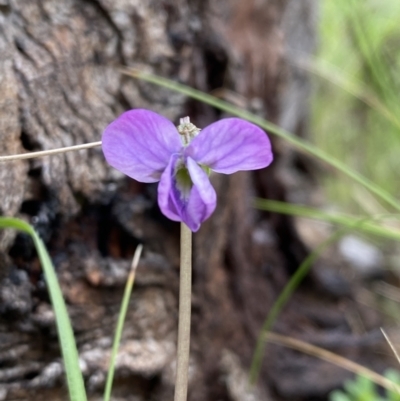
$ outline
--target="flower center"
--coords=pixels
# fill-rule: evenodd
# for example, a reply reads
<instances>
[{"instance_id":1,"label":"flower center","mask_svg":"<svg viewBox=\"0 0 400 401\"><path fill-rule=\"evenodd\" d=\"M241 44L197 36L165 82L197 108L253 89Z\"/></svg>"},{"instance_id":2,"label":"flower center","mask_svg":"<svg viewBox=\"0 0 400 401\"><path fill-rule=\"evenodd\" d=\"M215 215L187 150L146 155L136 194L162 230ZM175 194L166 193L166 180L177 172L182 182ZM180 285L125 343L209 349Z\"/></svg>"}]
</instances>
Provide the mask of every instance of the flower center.
<instances>
[{"instance_id":1,"label":"flower center","mask_svg":"<svg viewBox=\"0 0 400 401\"><path fill-rule=\"evenodd\" d=\"M201 130L191 123L189 117L185 117L180 119L180 123L177 128L178 131L181 136L183 146L187 146L191 141L194 137L196 137Z\"/></svg>"},{"instance_id":2,"label":"flower center","mask_svg":"<svg viewBox=\"0 0 400 401\"><path fill-rule=\"evenodd\" d=\"M184 164L180 164L177 168L175 172L175 177L177 188L179 189L181 196L183 199L187 199L189 197L191 188L192 188L193 184L188 170Z\"/></svg>"}]
</instances>

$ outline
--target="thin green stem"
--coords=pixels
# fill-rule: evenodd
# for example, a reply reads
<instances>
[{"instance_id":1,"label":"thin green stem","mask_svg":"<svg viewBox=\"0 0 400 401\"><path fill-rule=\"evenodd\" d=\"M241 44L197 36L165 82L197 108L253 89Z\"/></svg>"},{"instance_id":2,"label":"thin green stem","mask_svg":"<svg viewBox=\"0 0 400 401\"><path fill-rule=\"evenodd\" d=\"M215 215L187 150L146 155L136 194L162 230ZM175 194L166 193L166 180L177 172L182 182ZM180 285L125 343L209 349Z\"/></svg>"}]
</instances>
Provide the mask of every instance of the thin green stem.
<instances>
[{"instance_id":1,"label":"thin green stem","mask_svg":"<svg viewBox=\"0 0 400 401\"><path fill-rule=\"evenodd\" d=\"M178 341L177 348L177 364L176 381L174 401L186 401L187 397L190 344L191 310L192 261L192 231L183 223L181 223L181 247L180 251L181 255L180 278L179 305Z\"/></svg>"},{"instance_id":2,"label":"thin green stem","mask_svg":"<svg viewBox=\"0 0 400 401\"><path fill-rule=\"evenodd\" d=\"M112 386L114 375L115 367L115 363L122 334L122 332L130 298L135 278L136 271L140 258L143 247L140 243L136 249L132 262L131 267L126 284L118 320L113 344L112 351L105 389L104 396L104 401L109 401L110 399Z\"/></svg>"}]
</instances>

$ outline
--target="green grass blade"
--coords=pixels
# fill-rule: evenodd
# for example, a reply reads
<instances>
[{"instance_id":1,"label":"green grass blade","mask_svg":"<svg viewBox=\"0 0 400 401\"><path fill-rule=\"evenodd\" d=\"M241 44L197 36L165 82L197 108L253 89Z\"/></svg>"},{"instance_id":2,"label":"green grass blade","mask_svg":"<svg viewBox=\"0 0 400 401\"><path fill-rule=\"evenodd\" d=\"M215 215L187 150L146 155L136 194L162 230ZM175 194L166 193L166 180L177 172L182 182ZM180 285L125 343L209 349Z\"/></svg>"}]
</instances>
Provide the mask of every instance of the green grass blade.
<instances>
[{"instance_id":1,"label":"green grass blade","mask_svg":"<svg viewBox=\"0 0 400 401\"><path fill-rule=\"evenodd\" d=\"M27 233L32 237L42 265L51 301L54 309L58 334L66 375L70 401L87 401L83 378L79 365L79 358L71 323L54 268L48 253L44 244L31 225L21 220L14 218L0 217L0 228L12 228Z\"/></svg>"},{"instance_id":2,"label":"green grass blade","mask_svg":"<svg viewBox=\"0 0 400 401\"><path fill-rule=\"evenodd\" d=\"M370 216L366 217L358 217L341 214L332 214L308 207L304 206L296 205L278 201L256 198L253 205L258 209L266 211L304 217L323 221L347 227L348 229L352 229L360 231L366 234L374 235L393 240L400 240L400 231L393 228L385 227L370 220L378 220L383 216L379 216L372 218Z\"/></svg>"},{"instance_id":3,"label":"green grass blade","mask_svg":"<svg viewBox=\"0 0 400 401\"><path fill-rule=\"evenodd\" d=\"M131 267L131 270L128 276L121 305L120 312L118 318L116 330L112 348L112 352L110 360L110 364L107 377L104 395L104 401L109 401L110 399L115 369L115 363L118 350L121 339L124 323L133 286L135 277L136 270L138 265L143 247L142 245L138 245L134 255Z\"/></svg>"},{"instance_id":4,"label":"green grass blade","mask_svg":"<svg viewBox=\"0 0 400 401\"><path fill-rule=\"evenodd\" d=\"M258 125L270 133L275 135L283 139L298 149L315 157L334 167L360 184L377 196L385 201L395 209L400 211L400 206L395 198L387 192L371 181L357 172L349 168L342 162L309 143L301 139L272 123L247 111L234 106L213 96L187 86L162 77L151 74L135 69L127 69L125 68L120 71L126 75L164 87L183 94L231 114L247 120Z\"/></svg>"},{"instance_id":5,"label":"green grass blade","mask_svg":"<svg viewBox=\"0 0 400 401\"><path fill-rule=\"evenodd\" d=\"M266 343L265 339L268 331L270 331L279 314L303 279L308 273L312 265L324 250L327 247L338 240L347 230L339 230L318 246L301 264L284 288L270 310L259 335L251 364L250 371L249 380L251 384L255 384L259 375L264 355Z\"/></svg>"}]
</instances>

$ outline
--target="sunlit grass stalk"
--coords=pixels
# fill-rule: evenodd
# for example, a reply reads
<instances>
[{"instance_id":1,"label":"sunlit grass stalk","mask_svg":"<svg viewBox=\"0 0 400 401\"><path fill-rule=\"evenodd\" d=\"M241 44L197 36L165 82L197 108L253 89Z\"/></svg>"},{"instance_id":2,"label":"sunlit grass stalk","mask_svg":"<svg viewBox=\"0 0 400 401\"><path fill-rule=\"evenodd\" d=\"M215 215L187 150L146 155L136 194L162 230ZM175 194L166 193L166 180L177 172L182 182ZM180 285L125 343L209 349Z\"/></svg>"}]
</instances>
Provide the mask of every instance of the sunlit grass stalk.
<instances>
[{"instance_id":1,"label":"sunlit grass stalk","mask_svg":"<svg viewBox=\"0 0 400 401\"><path fill-rule=\"evenodd\" d=\"M265 339L267 334L271 329L279 314L303 279L304 279L313 264L327 247L338 240L346 231L344 230L339 230L322 243L304 260L285 286L270 310L259 335L251 364L250 371L249 380L251 384L255 384L258 378L260 372L265 350L266 343Z\"/></svg>"},{"instance_id":2,"label":"sunlit grass stalk","mask_svg":"<svg viewBox=\"0 0 400 401\"><path fill-rule=\"evenodd\" d=\"M351 169L339 160L313 145L301 139L272 123L247 111L234 106L213 96L174 81L136 69L121 68L120 70L123 74L164 87L183 94L231 114L247 120L258 125L270 133L282 138L287 142L293 145L298 149L315 157L334 167L371 191L375 195L384 200L396 210L400 210L400 205L394 197L377 185L359 173Z\"/></svg>"},{"instance_id":3,"label":"sunlit grass stalk","mask_svg":"<svg viewBox=\"0 0 400 401\"><path fill-rule=\"evenodd\" d=\"M132 262L130 271L127 280L122 301L117 323L110 361L110 365L108 371L104 395L104 401L109 401L110 399L114 375L115 369L115 364L119 346L120 344L123 328L129 304L129 300L131 295L136 273L137 268L140 258L143 247L140 243L136 249Z\"/></svg>"},{"instance_id":4,"label":"sunlit grass stalk","mask_svg":"<svg viewBox=\"0 0 400 401\"><path fill-rule=\"evenodd\" d=\"M174 401L186 401L187 397L190 350L191 309L192 265L192 231L183 223L181 223L180 263L180 276L179 299L179 315L178 330L177 353L177 359L176 376Z\"/></svg>"},{"instance_id":5,"label":"sunlit grass stalk","mask_svg":"<svg viewBox=\"0 0 400 401\"><path fill-rule=\"evenodd\" d=\"M79 364L79 358L73 331L66 306L53 265L45 246L33 227L24 221L16 218L0 217L0 228L12 228L29 234L33 240L35 246L42 266L48 290L55 315L57 331L65 370L70 401L86 401L87 399L83 378Z\"/></svg>"}]
</instances>

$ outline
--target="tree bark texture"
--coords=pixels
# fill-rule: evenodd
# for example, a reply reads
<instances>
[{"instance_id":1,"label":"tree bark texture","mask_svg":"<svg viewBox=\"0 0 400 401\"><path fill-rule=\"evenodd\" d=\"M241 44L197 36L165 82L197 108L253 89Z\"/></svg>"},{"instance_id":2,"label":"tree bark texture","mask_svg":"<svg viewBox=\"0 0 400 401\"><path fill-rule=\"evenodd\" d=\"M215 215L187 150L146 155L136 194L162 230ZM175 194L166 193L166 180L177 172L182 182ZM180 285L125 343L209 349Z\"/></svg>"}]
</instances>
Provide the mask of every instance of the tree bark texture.
<instances>
[{"instance_id":1,"label":"tree bark texture","mask_svg":"<svg viewBox=\"0 0 400 401\"><path fill-rule=\"evenodd\" d=\"M196 0L0 0L0 154L4 155L98 141L105 126L126 109L138 107L152 109L175 121L187 114L200 128L223 116L219 111L172 92L119 74L119 65L140 67L228 99L271 120L302 136L307 132L309 81L292 63L298 55L313 52L315 41L316 2L311 0L236 0L218 1ZM115 323L130 262L136 244L143 243L145 251L138 272L117 363L113 400L140 400L172 399L177 330L177 308L179 252L179 225L162 217L156 202L156 185L141 184L126 178L106 164L100 148L0 165L0 214L26 218L35 226L50 250L69 309L77 340L90 400L101 400ZM349 374L323 363L276 346L268 347L259 385L250 391L247 386L247 373L258 333L273 301L308 252L289 218L254 211L251 198L256 195L282 200L290 197L307 201L308 174L298 168L304 161L283 143L274 140L275 160L273 167L254 173L211 176L219 198L216 211L195 236L192 341L189 393L190 401L225 400L322 399ZM0 233L0 400L67 400L67 395L53 316L40 266L28 237L5 230ZM275 327L279 331L315 341L334 350L338 343L352 348L346 354L359 361L368 358L365 348L379 344L375 337L354 338L342 310L346 307L360 313L343 285L313 275L304 283ZM370 328L378 323L368 316L366 325Z\"/></svg>"}]
</instances>

